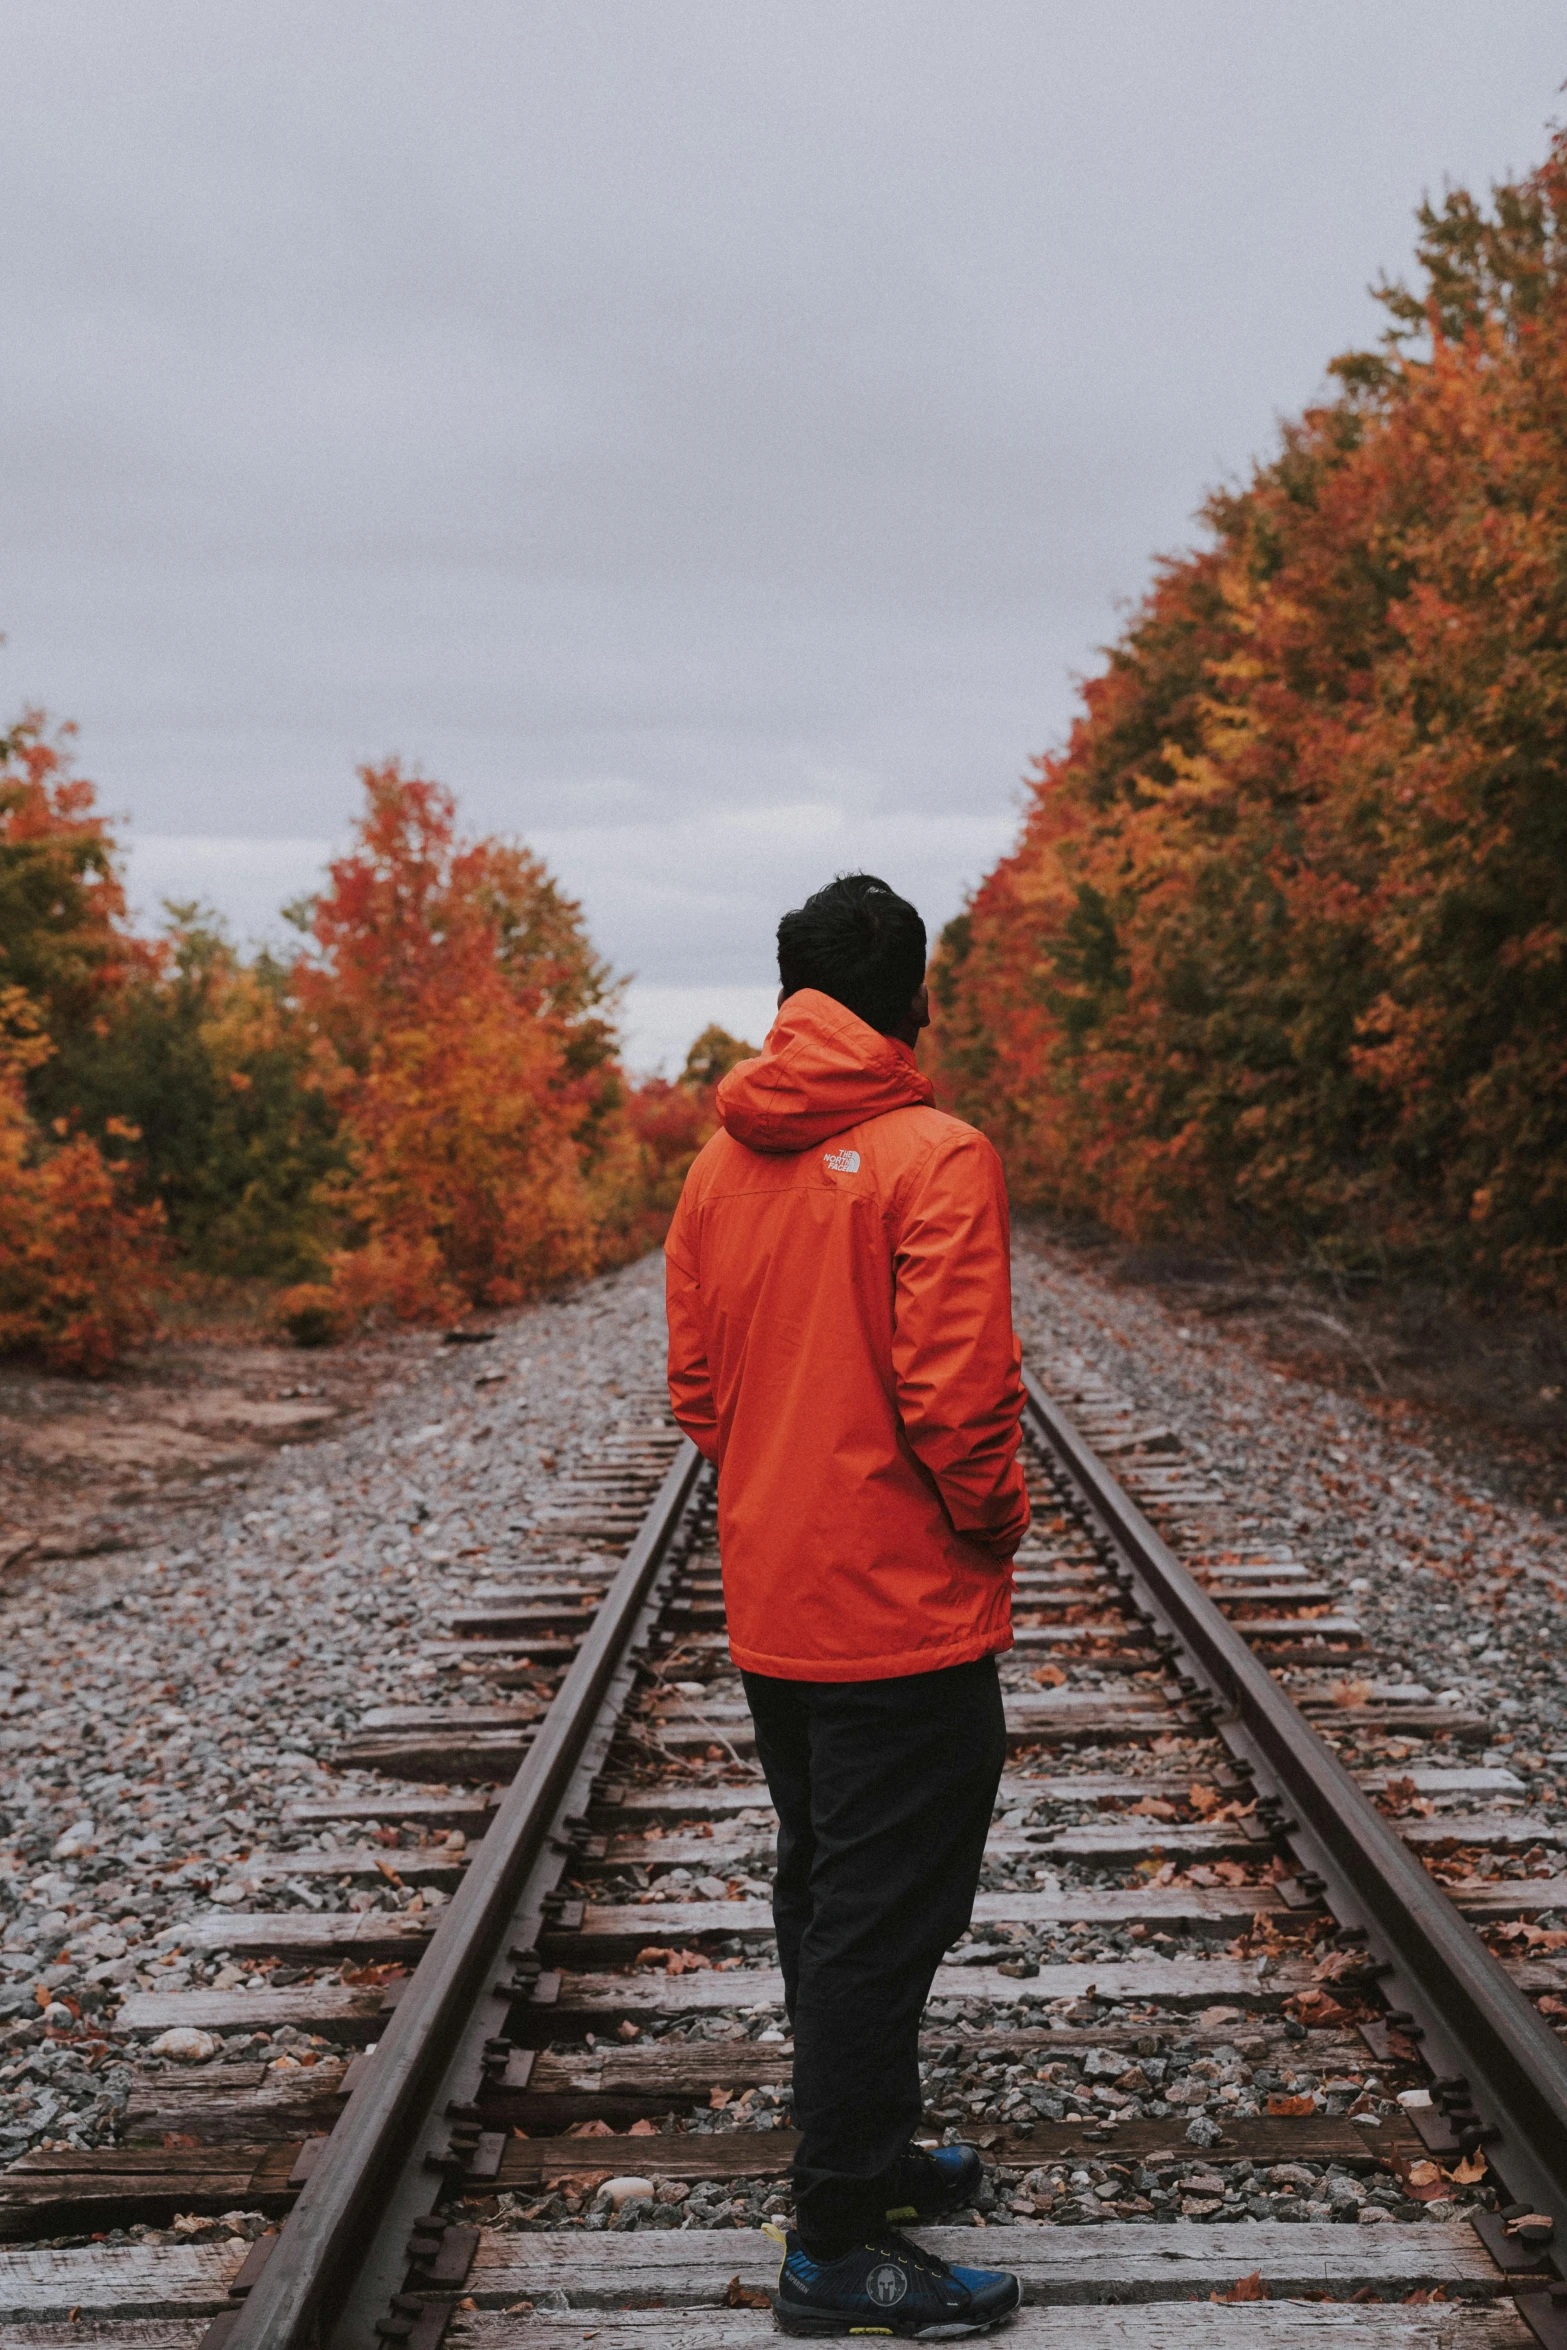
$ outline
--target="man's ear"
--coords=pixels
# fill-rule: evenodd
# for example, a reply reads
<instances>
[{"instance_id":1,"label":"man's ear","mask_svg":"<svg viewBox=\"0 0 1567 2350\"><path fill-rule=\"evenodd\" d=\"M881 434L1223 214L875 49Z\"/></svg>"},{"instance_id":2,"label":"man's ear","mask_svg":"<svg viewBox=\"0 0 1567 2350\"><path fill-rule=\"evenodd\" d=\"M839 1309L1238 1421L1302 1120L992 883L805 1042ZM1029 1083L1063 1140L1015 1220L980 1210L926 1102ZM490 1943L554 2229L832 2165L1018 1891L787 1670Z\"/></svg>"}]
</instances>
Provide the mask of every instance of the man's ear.
<instances>
[{"instance_id":1,"label":"man's ear","mask_svg":"<svg viewBox=\"0 0 1567 2350\"><path fill-rule=\"evenodd\" d=\"M911 1022L918 1031L930 1026L931 1021L928 985L922 982L912 998L910 1012Z\"/></svg>"}]
</instances>

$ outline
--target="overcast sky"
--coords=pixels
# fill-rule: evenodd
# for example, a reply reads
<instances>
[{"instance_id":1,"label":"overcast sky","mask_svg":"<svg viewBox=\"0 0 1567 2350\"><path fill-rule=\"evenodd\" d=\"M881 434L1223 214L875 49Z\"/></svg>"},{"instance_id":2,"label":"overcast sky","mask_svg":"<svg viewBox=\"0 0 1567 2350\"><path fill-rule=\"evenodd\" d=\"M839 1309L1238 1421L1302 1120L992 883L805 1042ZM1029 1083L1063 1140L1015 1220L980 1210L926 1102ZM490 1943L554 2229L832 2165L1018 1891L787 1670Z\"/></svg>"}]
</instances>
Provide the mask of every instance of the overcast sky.
<instances>
[{"instance_id":1,"label":"overcast sky","mask_svg":"<svg viewBox=\"0 0 1567 2350\"><path fill-rule=\"evenodd\" d=\"M138 899L202 894L255 935L347 836L360 761L396 752L453 786L472 828L522 833L584 902L599 947L631 972L634 1057L673 1055L712 1013L761 1032L777 913L835 870L866 863L914 896L935 929L1010 838L1027 757L1062 736L1080 675L1214 482L1241 472L1320 385L1328 357L1377 333L1367 282L1407 267L1415 202L1450 177L1481 188L1540 159L1567 70L1567 18L1538 0L768 0L430 4L10 0L1 21L0 718L33 701L80 722L80 764L129 822Z\"/></svg>"}]
</instances>

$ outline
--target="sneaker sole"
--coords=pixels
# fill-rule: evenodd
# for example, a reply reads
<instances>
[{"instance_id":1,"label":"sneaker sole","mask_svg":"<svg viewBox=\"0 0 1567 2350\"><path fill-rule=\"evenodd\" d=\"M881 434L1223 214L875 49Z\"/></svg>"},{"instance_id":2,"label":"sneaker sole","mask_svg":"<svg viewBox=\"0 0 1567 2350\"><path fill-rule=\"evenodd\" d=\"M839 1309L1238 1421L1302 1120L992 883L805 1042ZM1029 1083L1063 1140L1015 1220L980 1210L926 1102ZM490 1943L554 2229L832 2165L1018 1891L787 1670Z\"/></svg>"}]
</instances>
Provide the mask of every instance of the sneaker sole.
<instances>
[{"instance_id":1,"label":"sneaker sole","mask_svg":"<svg viewBox=\"0 0 1567 2350\"><path fill-rule=\"evenodd\" d=\"M1011 2307L990 2316L929 2324L923 2326L871 2320L858 2316L824 2312L820 2314L788 2310L774 2298L775 2316L779 2332L799 2338L877 2337L937 2341L972 2338L988 2334L1010 2321L1021 2305L1021 2294Z\"/></svg>"}]
</instances>

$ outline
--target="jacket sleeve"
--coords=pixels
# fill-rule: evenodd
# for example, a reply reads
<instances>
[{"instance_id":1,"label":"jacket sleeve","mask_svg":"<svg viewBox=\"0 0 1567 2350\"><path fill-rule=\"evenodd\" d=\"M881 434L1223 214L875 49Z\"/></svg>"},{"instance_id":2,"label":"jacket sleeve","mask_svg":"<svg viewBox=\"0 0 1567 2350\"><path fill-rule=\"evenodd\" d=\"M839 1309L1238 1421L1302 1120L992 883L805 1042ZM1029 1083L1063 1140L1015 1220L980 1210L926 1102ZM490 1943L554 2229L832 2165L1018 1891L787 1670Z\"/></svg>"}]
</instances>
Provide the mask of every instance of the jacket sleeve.
<instances>
[{"instance_id":1,"label":"jacket sleeve","mask_svg":"<svg viewBox=\"0 0 1567 2350\"><path fill-rule=\"evenodd\" d=\"M999 1561L1011 1560L1031 1517L1019 1454L1022 1396L1020 1350L1012 1328L1008 1209L1000 1161L985 1138L965 1127L920 1166L903 1207L894 1245L895 1315L893 1358L898 1408L908 1443L935 1481L956 1530Z\"/></svg>"},{"instance_id":2,"label":"jacket sleeve","mask_svg":"<svg viewBox=\"0 0 1567 2350\"><path fill-rule=\"evenodd\" d=\"M699 1279L690 1254L695 1234L682 1197L665 1244L668 1347L667 1379L672 1409L677 1423L709 1461L718 1461L717 1412L709 1368Z\"/></svg>"}]
</instances>

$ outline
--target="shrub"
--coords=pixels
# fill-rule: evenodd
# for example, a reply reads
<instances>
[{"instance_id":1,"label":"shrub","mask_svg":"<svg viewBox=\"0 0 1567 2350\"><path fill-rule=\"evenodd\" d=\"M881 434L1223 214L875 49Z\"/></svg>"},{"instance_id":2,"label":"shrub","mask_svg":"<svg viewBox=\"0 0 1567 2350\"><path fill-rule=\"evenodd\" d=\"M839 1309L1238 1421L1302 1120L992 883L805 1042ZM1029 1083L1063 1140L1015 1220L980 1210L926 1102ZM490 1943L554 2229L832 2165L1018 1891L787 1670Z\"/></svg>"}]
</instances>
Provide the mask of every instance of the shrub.
<instances>
[{"instance_id":1,"label":"shrub","mask_svg":"<svg viewBox=\"0 0 1567 2350\"><path fill-rule=\"evenodd\" d=\"M172 905L168 929L90 1025L70 1033L49 1073L48 1099L99 1138L118 1120L134 1124L140 1137L135 1155L142 1194L159 1200L184 1261L200 1273L290 1281L321 1274L335 1239L331 1186L346 1164L346 1149L326 1081L333 1065L291 996L288 969L266 953L244 964L216 918L191 905Z\"/></svg>"},{"instance_id":2,"label":"shrub","mask_svg":"<svg viewBox=\"0 0 1567 2350\"><path fill-rule=\"evenodd\" d=\"M327 1283L300 1283L283 1290L273 1302L272 1317L276 1327L294 1343L305 1349L337 1344L348 1334L349 1318L339 1293Z\"/></svg>"}]
</instances>

